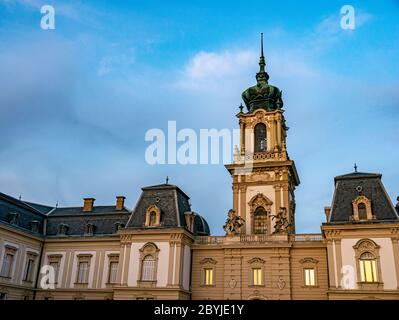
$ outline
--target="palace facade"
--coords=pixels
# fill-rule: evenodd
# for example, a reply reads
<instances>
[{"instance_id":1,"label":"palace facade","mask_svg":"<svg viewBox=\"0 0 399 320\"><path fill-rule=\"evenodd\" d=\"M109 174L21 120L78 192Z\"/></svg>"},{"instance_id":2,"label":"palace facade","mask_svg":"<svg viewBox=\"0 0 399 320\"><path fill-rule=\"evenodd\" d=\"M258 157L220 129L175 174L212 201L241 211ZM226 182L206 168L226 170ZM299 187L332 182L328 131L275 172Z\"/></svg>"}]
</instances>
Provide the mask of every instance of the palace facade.
<instances>
[{"instance_id":1,"label":"palace facade","mask_svg":"<svg viewBox=\"0 0 399 320\"><path fill-rule=\"evenodd\" d=\"M232 178L232 207L225 228L226 236L211 236L206 219L192 210L187 194L177 186L166 184L144 187L136 206L131 210L124 205L125 197L117 196L114 205L96 207L94 198L85 198L82 207L53 207L25 201L0 193L0 299L399 299L399 201L395 208L384 187L379 174L354 171L334 178L335 189L331 206L325 208L325 221L321 226L321 234L297 234L295 228L295 190L301 182L294 161L289 157L286 145L288 128L285 121L281 91L268 83L269 76L266 72L262 46L256 85L244 91L242 97L245 104L236 115L241 131L240 147L235 150L233 163L225 166Z\"/></svg>"}]
</instances>

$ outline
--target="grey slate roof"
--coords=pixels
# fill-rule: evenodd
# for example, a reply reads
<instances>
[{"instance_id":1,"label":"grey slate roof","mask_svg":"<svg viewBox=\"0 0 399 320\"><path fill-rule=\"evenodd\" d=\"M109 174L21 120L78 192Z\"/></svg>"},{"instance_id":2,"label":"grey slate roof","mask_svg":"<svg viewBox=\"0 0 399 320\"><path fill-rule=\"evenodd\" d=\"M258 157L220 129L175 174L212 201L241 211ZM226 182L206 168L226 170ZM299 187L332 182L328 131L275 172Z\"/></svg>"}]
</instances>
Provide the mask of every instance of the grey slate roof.
<instances>
[{"instance_id":1,"label":"grey slate roof","mask_svg":"<svg viewBox=\"0 0 399 320\"><path fill-rule=\"evenodd\" d=\"M350 218L353 214L352 201L360 195L364 195L371 201L372 213L376 216L376 220L372 221L377 222L395 220L399 220L398 214L397 214L389 197L386 192L381 180L382 174L370 173L354 172L352 173L335 177L335 189L332 206L330 221L330 223L339 222L349 222Z\"/></svg>"},{"instance_id":2,"label":"grey slate roof","mask_svg":"<svg viewBox=\"0 0 399 320\"><path fill-rule=\"evenodd\" d=\"M41 212L37 210L32 206L28 205L22 201L19 200L3 193L0 193L0 222L7 225L22 231L37 235L43 235L43 227L44 221L46 216ZM32 230L32 222L38 221L38 227L37 232ZM15 223L13 223L12 218L16 215Z\"/></svg>"},{"instance_id":3,"label":"grey slate roof","mask_svg":"<svg viewBox=\"0 0 399 320\"><path fill-rule=\"evenodd\" d=\"M150 205L155 205L161 209L161 227L186 227L186 223L184 215L185 212L191 212L191 207L189 202L189 198L178 186L167 184L161 184L142 188L142 193L131 216L127 225L128 228L141 228L145 226L146 210ZM198 234L209 235L209 227L205 220L197 213L194 221L195 229L194 233Z\"/></svg>"},{"instance_id":4,"label":"grey slate roof","mask_svg":"<svg viewBox=\"0 0 399 320\"><path fill-rule=\"evenodd\" d=\"M83 212L83 207L73 207L57 208L48 215L46 236L55 236L59 235L59 228L61 224L66 225L68 229L66 235L67 236L83 236L87 235L87 225L90 224L94 225L93 235L109 235L117 233L117 224L125 226L130 215L130 211L124 207L122 210L116 210L115 206L94 206L92 211L88 212Z\"/></svg>"}]
</instances>

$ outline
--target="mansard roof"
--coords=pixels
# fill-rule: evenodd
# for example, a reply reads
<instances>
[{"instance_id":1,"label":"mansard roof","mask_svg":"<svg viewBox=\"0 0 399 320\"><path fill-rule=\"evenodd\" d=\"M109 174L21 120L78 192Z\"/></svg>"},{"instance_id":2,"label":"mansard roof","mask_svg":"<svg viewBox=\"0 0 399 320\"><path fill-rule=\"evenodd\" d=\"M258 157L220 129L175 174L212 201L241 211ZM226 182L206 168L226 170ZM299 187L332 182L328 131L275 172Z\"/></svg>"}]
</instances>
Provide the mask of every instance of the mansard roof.
<instances>
[{"instance_id":1,"label":"mansard roof","mask_svg":"<svg viewBox=\"0 0 399 320\"><path fill-rule=\"evenodd\" d=\"M335 177L335 188L331 212L330 223L349 222L353 212L352 202L359 196L364 196L371 201L372 214L377 218L372 222L382 222L386 221L399 220L398 215L385 189L381 180L382 175L377 173L351 172L351 173Z\"/></svg>"},{"instance_id":2,"label":"mansard roof","mask_svg":"<svg viewBox=\"0 0 399 320\"><path fill-rule=\"evenodd\" d=\"M128 228L143 228L145 225L147 208L153 205L157 206L161 210L160 228L173 227L187 227L184 215L185 212L191 212L191 206L189 202L189 197L177 186L169 184L161 184L142 188L142 193L134 209L127 225ZM195 231L196 234L209 235L209 227L204 218L202 218L199 214L195 213L196 217L194 221Z\"/></svg>"},{"instance_id":3,"label":"mansard roof","mask_svg":"<svg viewBox=\"0 0 399 320\"><path fill-rule=\"evenodd\" d=\"M10 196L0 192L0 222L16 229L36 235L43 235L43 229L44 221L46 216L42 212L38 210L34 207L22 201ZM38 222L37 230L32 229L33 222Z\"/></svg>"}]
</instances>

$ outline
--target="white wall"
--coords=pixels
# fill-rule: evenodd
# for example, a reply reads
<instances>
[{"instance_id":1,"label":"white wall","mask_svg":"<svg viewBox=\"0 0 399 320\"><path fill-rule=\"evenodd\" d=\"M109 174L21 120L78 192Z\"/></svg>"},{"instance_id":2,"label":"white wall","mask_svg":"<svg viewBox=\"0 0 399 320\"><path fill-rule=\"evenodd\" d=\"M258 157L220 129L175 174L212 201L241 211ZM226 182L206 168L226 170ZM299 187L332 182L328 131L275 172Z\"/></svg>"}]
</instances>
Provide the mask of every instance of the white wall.
<instances>
[{"instance_id":1,"label":"white wall","mask_svg":"<svg viewBox=\"0 0 399 320\"><path fill-rule=\"evenodd\" d=\"M382 281L384 284L384 290L397 290L397 283L395 267L394 259L392 242L390 238L368 238L372 240L380 247L379 251L380 255L380 263L381 267ZM358 238L356 239L345 239L341 240L342 266L348 265L353 267L355 280L355 287L357 290L357 269L355 255L355 251L353 247L357 242L364 238ZM340 270L337 270L338 276L340 280Z\"/></svg>"},{"instance_id":2,"label":"white wall","mask_svg":"<svg viewBox=\"0 0 399 320\"><path fill-rule=\"evenodd\" d=\"M167 285L168 279L169 264L173 262L169 262L169 242L153 242L159 249L158 259L157 276L157 287L164 287ZM130 255L128 281L128 286L137 286L137 280L139 279L140 255L140 249L148 242L139 242L137 243L132 243Z\"/></svg>"}]
</instances>

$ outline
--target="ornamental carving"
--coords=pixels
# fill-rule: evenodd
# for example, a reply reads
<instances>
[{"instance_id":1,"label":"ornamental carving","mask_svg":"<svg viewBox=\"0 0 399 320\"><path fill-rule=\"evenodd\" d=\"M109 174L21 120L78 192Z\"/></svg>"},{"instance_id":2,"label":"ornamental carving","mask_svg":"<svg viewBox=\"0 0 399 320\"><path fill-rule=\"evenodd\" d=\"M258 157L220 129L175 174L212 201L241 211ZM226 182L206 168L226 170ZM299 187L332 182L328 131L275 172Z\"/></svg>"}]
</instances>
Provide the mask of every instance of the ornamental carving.
<instances>
[{"instance_id":1,"label":"ornamental carving","mask_svg":"<svg viewBox=\"0 0 399 320\"><path fill-rule=\"evenodd\" d=\"M251 175L246 178L248 179L246 180L255 182L264 181L272 181L274 178L274 176L270 173L263 171L256 171Z\"/></svg>"},{"instance_id":2,"label":"ornamental carving","mask_svg":"<svg viewBox=\"0 0 399 320\"><path fill-rule=\"evenodd\" d=\"M264 264L265 262L266 261L258 257L256 257L251 259L247 262L250 264Z\"/></svg>"},{"instance_id":3,"label":"ornamental carving","mask_svg":"<svg viewBox=\"0 0 399 320\"><path fill-rule=\"evenodd\" d=\"M200 263L201 264L210 264L214 265L218 262L217 261L211 258L205 258L201 260Z\"/></svg>"},{"instance_id":4,"label":"ornamental carving","mask_svg":"<svg viewBox=\"0 0 399 320\"><path fill-rule=\"evenodd\" d=\"M245 221L245 220L238 215L236 213L233 209L229 209L228 216L225 224L223 228L227 235L232 235L240 233L240 228L244 225Z\"/></svg>"},{"instance_id":5,"label":"ornamental carving","mask_svg":"<svg viewBox=\"0 0 399 320\"><path fill-rule=\"evenodd\" d=\"M261 193L259 193L253 197L248 203L250 205L251 209L251 214L253 214L256 209L261 206L262 207L268 212L270 212L270 208L273 203L273 202Z\"/></svg>"},{"instance_id":6,"label":"ornamental carving","mask_svg":"<svg viewBox=\"0 0 399 320\"><path fill-rule=\"evenodd\" d=\"M288 233L291 227L291 224L288 219L287 208L283 207L280 207L280 211L275 215L271 215L272 219L272 220L276 220L273 234L281 234Z\"/></svg>"}]
</instances>

